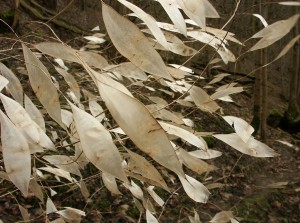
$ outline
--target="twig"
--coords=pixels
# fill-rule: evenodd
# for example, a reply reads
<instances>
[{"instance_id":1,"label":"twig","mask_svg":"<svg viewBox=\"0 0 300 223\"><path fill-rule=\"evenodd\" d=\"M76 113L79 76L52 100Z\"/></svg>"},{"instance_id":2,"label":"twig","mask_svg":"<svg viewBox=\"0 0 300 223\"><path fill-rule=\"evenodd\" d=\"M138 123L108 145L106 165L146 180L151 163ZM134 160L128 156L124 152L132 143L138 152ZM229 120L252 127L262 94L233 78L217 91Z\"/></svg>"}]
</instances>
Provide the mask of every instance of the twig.
<instances>
[{"instance_id":1,"label":"twig","mask_svg":"<svg viewBox=\"0 0 300 223\"><path fill-rule=\"evenodd\" d=\"M182 188L182 186L178 187L175 191L173 191L169 197L167 199L164 204L162 208L162 210L158 218L158 221L160 219L164 211L166 206L169 201L174 195L176 192Z\"/></svg>"}]
</instances>

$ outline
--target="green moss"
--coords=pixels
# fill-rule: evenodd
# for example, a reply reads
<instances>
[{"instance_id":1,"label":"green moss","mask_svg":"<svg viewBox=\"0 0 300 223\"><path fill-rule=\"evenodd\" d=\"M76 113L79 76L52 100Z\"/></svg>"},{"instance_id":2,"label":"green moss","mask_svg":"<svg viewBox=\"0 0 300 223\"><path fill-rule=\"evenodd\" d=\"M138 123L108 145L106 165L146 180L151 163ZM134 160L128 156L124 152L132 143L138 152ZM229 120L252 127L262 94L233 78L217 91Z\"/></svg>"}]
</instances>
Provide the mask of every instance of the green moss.
<instances>
[{"instance_id":1,"label":"green moss","mask_svg":"<svg viewBox=\"0 0 300 223\"><path fill-rule=\"evenodd\" d=\"M132 208L129 208L127 212L126 212L128 216L129 216L134 219L138 219L140 215L140 214L139 210L135 207L130 207Z\"/></svg>"},{"instance_id":2,"label":"green moss","mask_svg":"<svg viewBox=\"0 0 300 223\"><path fill-rule=\"evenodd\" d=\"M198 175L196 176L196 180L197 180L201 182L203 182L205 180L205 176L203 175Z\"/></svg>"},{"instance_id":3,"label":"green moss","mask_svg":"<svg viewBox=\"0 0 300 223\"><path fill-rule=\"evenodd\" d=\"M111 201L105 199L101 199L101 200L97 205L100 210L104 210L108 209L111 205Z\"/></svg>"},{"instance_id":4,"label":"green moss","mask_svg":"<svg viewBox=\"0 0 300 223\"><path fill-rule=\"evenodd\" d=\"M199 122L195 122L194 130L198 132L204 131L203 127L202 126Z\"/></svg>"},{"instance_id":5,"label":"green moss","mask_svg":"<svg viewBox=\"0 0 300 223\"><path fill-rule=\"evenodd\" d=\"M206 136L202 137L206 142L209 148L210 148L214 147L217 141L216 138L215 138L212 136Z\"/></svg>"},{"instance_id":6,"label":"green moss","mask_svg":"<svg viewBox=\"0 0 300 223\"><path fill-rule=\"evenodd\" d=\"M267 217L269 210L272 208L270 204L270 199L276 194L277 190L273 190L267 189L269 190L263 190L258 192L258 193L251 196L243 200L240 204L237 209L237 215L239 216L243 216L243 218L245 222L263 222L263 219Z\"/></svg>"},{"instance_id":7,"label":"green moss","mask_svg":"<svg viewBox=\"0 0 300 223\"><path fill-rule=\"evenodd\" d=\"M14 15L14 11L10 10L9 10L2 12L1 16L5 19L13 19Z\"/></svg>"},{"instance_id":8,"label":"green moss","mask_svg":"<svg viewBox=\"0 0 300 223\"><path fill-rule=\"evenodd\" d=\"M157 187L155 187L155 191L158 195L158 196L162 197L166 197L170 194L168 192L161 188Z\"/></svg>"}]
</instances>

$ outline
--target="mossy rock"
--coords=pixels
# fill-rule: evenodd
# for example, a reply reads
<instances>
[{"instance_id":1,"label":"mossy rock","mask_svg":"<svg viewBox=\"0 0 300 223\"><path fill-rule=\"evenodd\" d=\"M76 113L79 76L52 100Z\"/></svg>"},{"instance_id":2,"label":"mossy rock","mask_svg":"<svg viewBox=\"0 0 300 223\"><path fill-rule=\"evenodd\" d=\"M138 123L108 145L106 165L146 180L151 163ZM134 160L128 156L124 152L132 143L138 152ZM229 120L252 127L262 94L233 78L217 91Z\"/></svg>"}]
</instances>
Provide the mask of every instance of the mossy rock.
<instances>
[{"instance_id":1,"label":"mossy rock","mask_svg":"<svg viewBox=\"0 0 300 223\"><path fill-rule=\"evenodd\" d=\"M274 109L273 109L267 119L267 124L270 126L275 128L278 127L281 121L284 116L284 114L278 110Z\"/></svg>"},{"instance_id":2,"label":"mossy rock","mask_svg":"<svg viewBox=\"0 0 300 223\"><path fill-rule=\"evenodd\" d=\"M300 133L300 117L299 112L291 112L287 113L287 112L284 113L278 110L274 109L274 111L273 109L268 117L267 122L267 124L270 126L275 128L278 127L287 132L292 134L296 134Z\"/></svg>"},{"instance_id":3,"label":"mossy rock","mask_svg":"<svg viewBox=\"0 0 300 223\"><path fill-rule=\"evenodd\" d=\"M284 114L284 116L281 120L279 126L281 129L292 134L296 134L300 133L300 115L297 116L299 117L294 118L290 118L292 117L287 114Z\"/></svg>"}]
</instances>

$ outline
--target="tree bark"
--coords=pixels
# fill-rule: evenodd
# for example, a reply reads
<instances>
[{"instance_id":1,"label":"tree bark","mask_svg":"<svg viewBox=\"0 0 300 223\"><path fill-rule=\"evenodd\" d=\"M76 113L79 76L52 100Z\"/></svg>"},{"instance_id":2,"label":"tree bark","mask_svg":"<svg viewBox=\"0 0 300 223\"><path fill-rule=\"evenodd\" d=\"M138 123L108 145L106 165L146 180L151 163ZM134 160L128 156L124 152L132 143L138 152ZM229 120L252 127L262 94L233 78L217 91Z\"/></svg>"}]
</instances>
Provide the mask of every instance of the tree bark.
<instances>
[{"instance_id":1,"label":"tree bark","mask_svg":"<svg viewBox=\"0 0 300 223\"><path fill-rule=\"evenodd\" d=\"M260 72L256 72L255 75L255 79L253 95L253 118L251 124L254 128L256 134L259 130L260 126L260 109L261 111L260 104ZM260 52L256 53L259 54L260 54Z\"/></svg>"},{"instance_id":2,"label":"tree bark","mask_svg":"<svg viewBox=\"0 0 300 223\"><path fill-rule=\"evenodd\" d=\"M299 121L300 111L300 98L299 100L300 92L300 73L299 69L300 69L299 65L300 61L299 43L300 42L296 43L293 52L293 66L295 67L295 71L291 73L290 77L289 96L289 101L288 108L285 114L285 120L287 128L292 132L292 128L297 128L296 126ZM294 29L294 36L297 36L299 33L299 28L298 24L297 24ZM296 10L296 14L297 12L299 10Z\"/></svg>"},{"instance_id":3,"label":"tree bark","mask_svg":"<svg viewBox=\"0 0 300 223\"><path fill-rule=\"evenodd\" d=\"M297 78L296 96L296 100L298 111L299 113L300 111L300 76L300 45L299 41L295 44L294 51L294 61L293 61L295 66L295 70L294 74ZM295 27L294 32L294 36L297 36L299 33L299 28L300 24L297 24ZM299 8L297 8L296 11L296 13L299 13Z\"/></svg>"},{"instance_id":4,"label":"tree bark","mask_svg":"<svg viewBox=\"0 0 300 223\"><path fill-rule=\"evenodd\" d=\"M260 104L261 109L260 118L260 136L262 141L265 142L267 141L267 126L268 106L268 68L264 66L261 70L261 80L260 89L261 89L260 93L261 97ZM262 50L261 59L263 65L268 63L267 62L267 58L268 58L267 54L268 52L266 48ZM262 15L266 18L268 13L268 9L265 5L262 11Z\"/></svg>"},{"instance_id":5,"label":"tree bark","mask_svg":"<svg viewBox=\"0 0 300 223\"><path fill-rule=\"evenodd\" d=\"M260 73L261 71L260 70L255 72L255 80L253 88L253 117L251 123L255 130L254 134L255 134L259 131L260 127L260 109L261 111L260 104L260 81L261 77ZM257 66L261 66L262 61L261 60L261 51L255 51L253 55L253 60ZM256 31L258 26L256 20L253 20L253 26L252 24L253 30L255 33ZM256 5L258 1L254 0L252 5ZM261 11L261 5L259 10ZM252 12L255 13L257 12Z\"/></svg>"},{"instance_id":6,"label":"tree bark","mask_svg":"<svg viewBox=\"0 0 300 223\"><path fill-rule=\"evenodd\" d=\"M260 136L262 141L265 142L266 142L267 138L267 126L268 106L268 71L267 67L265 67L261 69L261 83L260 87L261 91L261 102L260 125ZM263 64L266 64L267 62L267 49L263 49L262 52L262 58Z\"/></svg>"}]
</instances>

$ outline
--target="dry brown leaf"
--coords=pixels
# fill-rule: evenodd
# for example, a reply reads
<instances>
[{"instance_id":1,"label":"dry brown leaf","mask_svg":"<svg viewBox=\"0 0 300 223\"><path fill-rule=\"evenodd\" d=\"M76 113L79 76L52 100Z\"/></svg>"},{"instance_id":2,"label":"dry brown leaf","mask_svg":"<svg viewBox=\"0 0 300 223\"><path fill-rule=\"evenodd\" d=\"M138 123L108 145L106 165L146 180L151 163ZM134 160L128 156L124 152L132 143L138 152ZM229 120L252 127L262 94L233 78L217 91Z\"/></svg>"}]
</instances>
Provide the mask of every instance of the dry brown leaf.
<instances>
[{"instance_id":1,"label":"dry brown leaf","mask_svg":"<svg viewBox=\"0 0 300 223\"><path fill-rule=\"evenodd\" d=\"M10 93L16 101L20 103L22 106L23 102L23 89L21 84L19 80L12 71L8 68L2 63L0 61L0 74L2 74L9 82L7 86L7 88Z\"/></svg>"},{"instance_id":2,"label":"dry brown leaf","mask_svg":"<svg viewBox=\"0 0 300 223\"><path fill-rule=\"evenodd\" d=\"M189 154L188 152L181 148L178 149L179 156L185 166L197 173L200 174L207 172L213 171L217 169L215 166L211 165L210 165L204 161Z\"/></svg>"},{"instance_id":3,"label":"dry brown leaf","mask_svg":"<svg viewBox=\"0 0 300 223\"><path fill-rule=\"evenodd\" d=\"M64 124L62 123L60 106L59 97L57 90L55 86L51 81L51 77L47 69L31 51L25 44L22 44L25 61L31 86L35 93L37 97L47 111L50 117L54 119L61 127L65 128ZM44 90L47 89L47 91Z\"/></svg>"},{"instance_id":4,"label":"dry brown leaf","mask_svg":"<svg viewBox=\"0 0 300 223\"><path fill-rule=\"evenodd\" d=\"M300 14L297 14L285 20L281 20L274 23L266 27L251 37L252 38L262 38L262 39L258 41L255 45L251 47L249 51L252 51L260 49L265 48L271 45L282 38L283 37L290 32L290 30L294 27L298 20L300 16Z\"/></svg>"},{"instance_id":5,"label":"dry brown leaf","mask_svg":"<svg viewBox=\"0 0 300 223\"><path fill-rule=\"evenodd\" d=\"M129 167L128 167L130 171L141 175L143 178L148 179L151 181L156 182L156 185L160 185L159 186L167 191L170 191L166 183L159 172L158 171L154 166L143 157L129 150L127 150L130 156Z\"/></svg>"},{"instance_id":6,"label":"dry brown leaf","mask_svg":"<svg viewBox=\"0 0 300 223\"><path fill-rule=\"evenodd\" d=\"M16 187L21 191L24 196L28 196L28 191L30 179L31 171L31 162L30 153L27 141L23 135L18 129L8 118L0 109L1 130L2 152L4 163L5 169L7 174L9 178Z\"/></svg>"},{"instance_id":7,"label":"dry brown leaf","mask_svg":"<svg viewBox=\"0 0 300 223\"><path fill-rule=\"evenodd\" d=\"M138 28L135 24L126 19L109 6L103 3L102 4L102 9L103 19L108 33L114 45L121 54L128 59L135 65L144 71L157 76L171 80L172 78L166 69L166 67L162 59L158 53L154 50L150 43L144 35Z\"/></svg>"},{"instance_id":8,"label":"dry brown leaf","mask_svg":"<svg viewBox=\"0 0 300 223\"><path fill-rule=\"evenodd\" d=\"M184 189L187 195L192 199L197 202L204 203L206 203L209 197L210 193L206 187L201 183L195 179L187 175L186 176L185 178L179 176L179 178Z\"/></svg>"},{"instance_id":9,"label":"dry brown leaf","mask_svg":"<svg viewBox=\"0 0 300 223\"><path fill-rule=\"evenodd\" d=\"M247 142L246 144L243 140L242 140L238 134L234 133L230 134L220 134L212 135L216 138L224 142L240 152L251 156L258 157L274 157L279 155L272 149L265 144L261 142L258 141L251 136Z\"/></svg>"},{"instance_id":10,"label":"dry brown leaf","mask_svg":"<svg viewBox=\"0 0 300 223\"><path fill-rule=\"evenodd\" d=\"M174 24L177 29L184 35L186 36L187 31L186 26L186 24L177 4L176 0L158 0L158 1L162 6Z\"/></svg>"},{"instance_id":11,"label":"dry brown leaf","mask_svg":"<svg viewBox=\"0 0 300 223\"><path fill-rule=\"evenodd\" d=\"M80 51L74 49L65 44L54 42L45 42L34 45L36 48L43 53L51 56L57 58L80 64L86 63L91 66L93 66L97 68L102 69L108 66L109 65L105 58L102 56L94 52Z\"/></svg>"},{"instance_id":12,"label":"dry brown leaf","mask_svg":"<svg viewBox=\"0 0 300 223\"><path fill-rule=\"evenodd\" d=\"M80 109L71 103L69 102L71 106L73 112L73 116L76 128L78 133L82 148L82 150L86 156L96 167L102 171L110 174L125 182L128 181L124 172L121 165L122 160L119 152L112 140L112 138L108 130L106 130L102 124L96 119L91 115Z\"/></svg>"},{"instance_id":13,"label":"dry brown leaf","mask_svg":"<svg viewBox=\"0 0 300 223\"><path fill-rule=\"evenodd\" d=\"M122 194L119 190L117 185L115 177L111 175L106 172L104 172L103 171L102 176L103 183L108 190L113 194L118 195Z\"/></svg>"},{"instance_id":14,"label":"dry brown leaf","mask_svg":"<svg viewBox=\"0 0 300 223\"><path fill-rule=\"evenodd\" d=\"M122 129L140 149L160 164L173 171L179 175L184 176L180 163L165 132L143 104L134 98L127 95L120 91L105 84L99 83L99 88L100 94L111 114Z\"/></svg>"}]
</instances>

